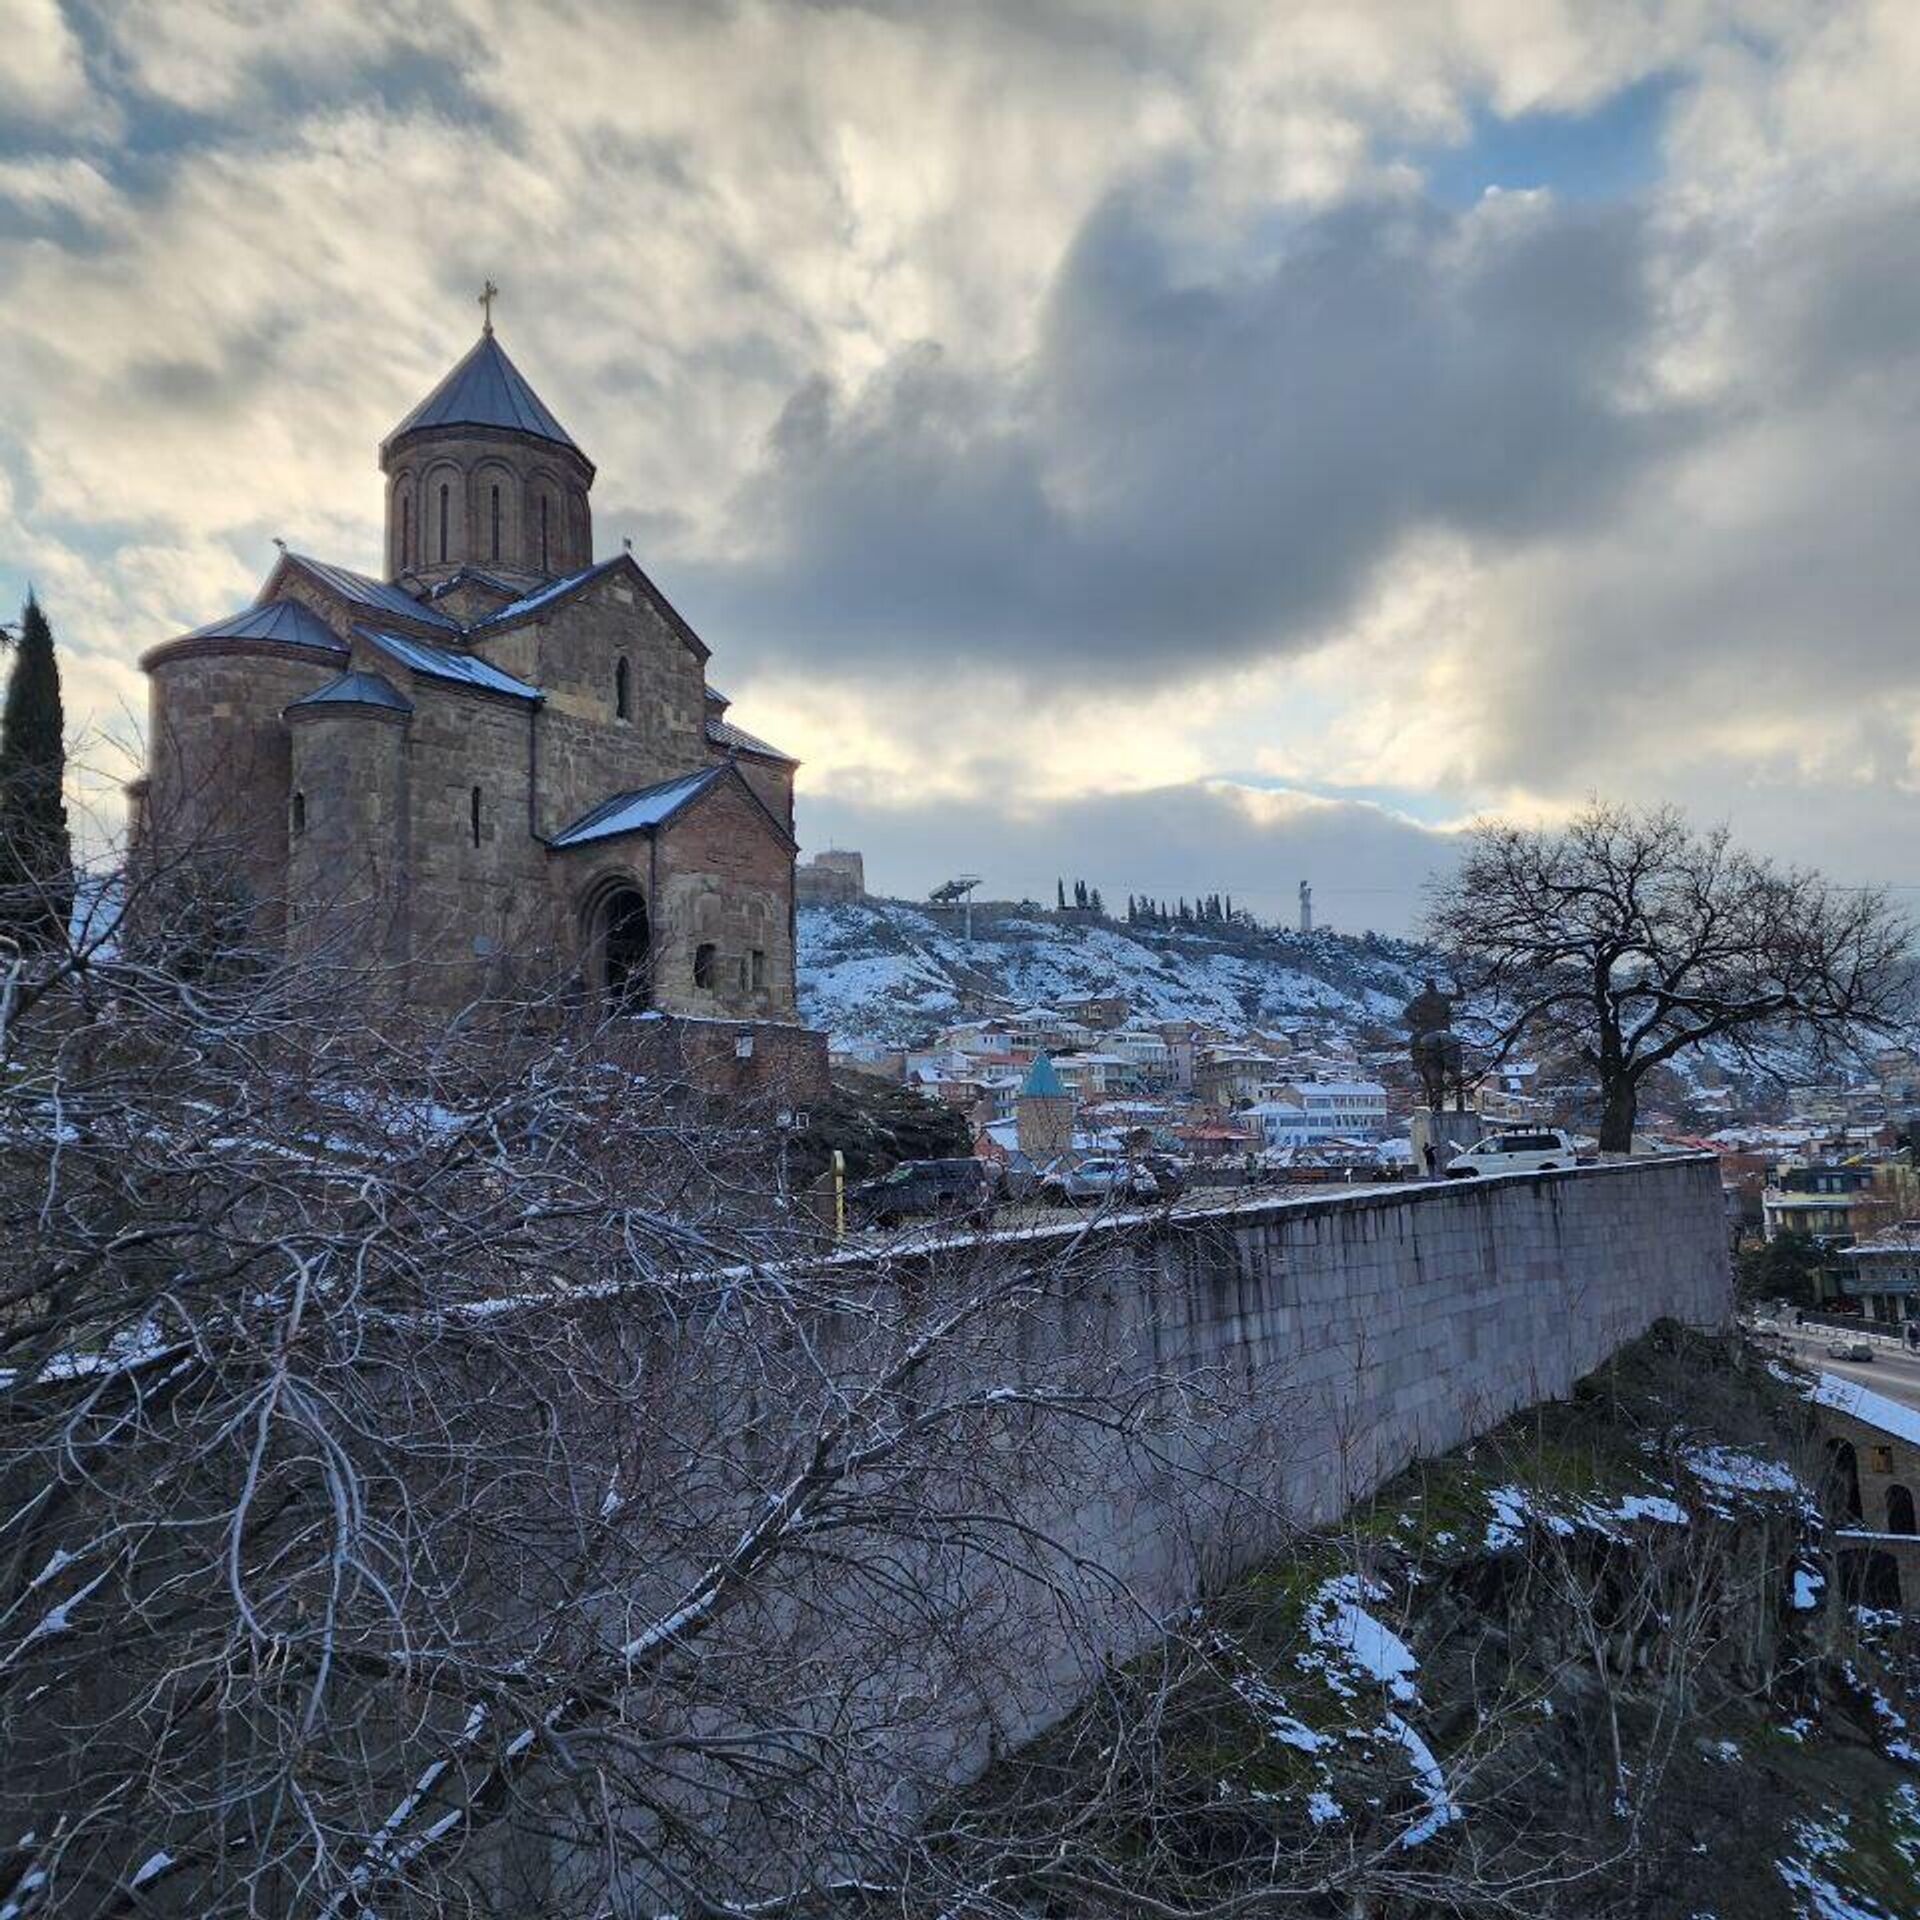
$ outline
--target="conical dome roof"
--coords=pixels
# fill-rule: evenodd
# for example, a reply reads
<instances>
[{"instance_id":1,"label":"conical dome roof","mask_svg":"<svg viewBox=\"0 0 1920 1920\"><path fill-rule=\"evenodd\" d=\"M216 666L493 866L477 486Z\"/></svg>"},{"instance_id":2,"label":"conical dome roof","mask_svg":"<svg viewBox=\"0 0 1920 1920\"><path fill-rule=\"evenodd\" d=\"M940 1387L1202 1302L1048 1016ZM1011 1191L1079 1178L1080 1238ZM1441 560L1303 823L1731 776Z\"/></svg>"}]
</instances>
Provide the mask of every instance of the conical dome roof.
<instances>
[{"instance_id":1,"label":"conical dome roof","mask_svg":"<svg viewBox=\"0 0 1920 1920\"><path fill-rule=\"evenodd\" d=\"M493 427L541 438L581 454L581 450L532 388L489 330L418 406L388 435L388 446L419 430L464 426Z\"/></svg>"},{"instance_id":2,"label":"conical dome roof","mask_svg":"<svg viewBox=\"0 0 1920 1920\"><path fill-rule=\"evenodd\" d=\"M1054 1068L1049 1056L1043 1053L1035 1057L1019 1090L1020 1097L1039 1098L1056 1098L1066 1096L1069 1092Z\"/></svg>"}]
</instances>

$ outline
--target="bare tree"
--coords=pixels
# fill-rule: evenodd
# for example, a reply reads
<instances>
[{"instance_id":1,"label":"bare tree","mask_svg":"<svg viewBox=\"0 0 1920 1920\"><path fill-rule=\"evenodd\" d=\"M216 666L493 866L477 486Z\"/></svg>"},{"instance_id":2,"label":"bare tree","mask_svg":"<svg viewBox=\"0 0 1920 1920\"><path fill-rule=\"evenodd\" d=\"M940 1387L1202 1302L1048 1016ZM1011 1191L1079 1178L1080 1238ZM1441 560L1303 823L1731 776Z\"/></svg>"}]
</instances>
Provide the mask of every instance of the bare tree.
<instances>
[{"instance_id":1,"label":"bare tree","mask_svg":"<svg viewBox=\"0 0 1920 1920\"><path fill-rule=\"evenodd\" d=\"M385 943L350 917L291 962L250 939L214 864L147 845L134 870L87 886L68 942L7 959L0 1025L0 1870L0 1908L17 1915L797 1912L885 1878L901 1837L1023 1694L1038 1699L1154 1623L1074 1532L1074 1515L1182 1472L1218 1490L1237 1466L1189 1443L1206 1425L1205 1382L1159 1372L1150 1344L1068 1337L1089 1266L1079 1229L1046 1250L948 1241L888 1256L832 1257L775 1204L773 1128L627 1063L625 1036L538 992L471 1005L455 1021L412 1019L401 983L365 959Z\"/></svg>"},{"instance_id":2,"label":"bare tree","mask_svg":"<svg viewBox=\"0 0 1920 1920\"><path fill-rule=\"evenodd\" d=\"M1424 936L1454 959L1496 1056L1522 1043L1569 1052L1593 1074L1600 1100L1602 1150L1630 1151L1641 1086L1650 1072L1712 1042L1752 1051L1768 1038L1822 1044L1897 1030L1909 1014L1912 930L1879 890L1842 888L1809 870L1777 866L1734 847L1725 828L1697 831L1672 807L1639 811L1595 801L1563 827L1543 830L1490 821L1472 830L1459 869L1430 889Z\"/></svg>"}]
</instances>

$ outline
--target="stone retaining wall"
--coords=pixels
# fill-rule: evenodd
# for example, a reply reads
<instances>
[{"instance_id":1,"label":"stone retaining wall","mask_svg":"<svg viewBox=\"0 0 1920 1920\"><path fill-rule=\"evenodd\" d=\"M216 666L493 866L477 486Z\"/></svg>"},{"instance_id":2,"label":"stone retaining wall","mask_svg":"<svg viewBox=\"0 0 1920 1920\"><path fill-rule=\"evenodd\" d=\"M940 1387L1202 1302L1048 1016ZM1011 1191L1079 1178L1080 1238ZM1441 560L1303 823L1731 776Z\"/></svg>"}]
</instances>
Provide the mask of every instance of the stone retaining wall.
<instances>
[{"instance_id":1,"label":"stone retaining wall","mask_svg":"<svg viewBox=\"0 0 1920 1920\"><path fill-rule=\"evenodd\" d=\"M1522 1408L1558 1396L1661 1318L1722 1327L1733 1313L1729 1255L1717 1162L1703 1157L1636 1161L1563 1172L1300 1198L1251 1198L1209 1214L1125 1219L1095 1226L1073 1260L1082 1277L1049 1305L1051 1320L1022 1334L1022 1348L1050 1363L1071 1355L1128 1354L1206 1386L1207 1417L1172 1428L1161 1446L1090 1449L1071 1484L1036 1484L1026 1516L1094 1571L1092 1583L1122 1597L1061 1632L1046 1596L1035 1594L1030 1632L973 1727L954 1727L960 1773L1049 1723L1079 1697L1104 1662L1137 1652L1167 1618L1221 1578L1281 1553L1294 1526L1329 1521L1407 1464L1471 1440ZM1090 1230L1072 1219L1018 1237L1041 1260Z\"/></svg>"}]
</instances>

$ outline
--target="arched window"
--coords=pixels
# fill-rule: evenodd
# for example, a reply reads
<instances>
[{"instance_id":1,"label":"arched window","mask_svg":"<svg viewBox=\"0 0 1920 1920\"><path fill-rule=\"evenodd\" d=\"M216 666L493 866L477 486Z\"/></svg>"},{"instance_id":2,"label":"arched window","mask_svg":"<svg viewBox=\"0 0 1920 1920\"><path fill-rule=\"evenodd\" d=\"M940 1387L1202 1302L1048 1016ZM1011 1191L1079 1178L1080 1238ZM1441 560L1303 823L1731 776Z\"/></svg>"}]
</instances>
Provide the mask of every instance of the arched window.
<instances>
[{"instance_id":1,"label":"arched window","mask_svg":"<svg viewBox=\"0 0 1920 1920\"><path fill-rule=\"evenodd\" d=\"M614 699L616 718L625 721L631 719L630 688L630 668L626 657L621 657L616 664L614 678Z\"/></svg>"},{"instance_id":2,"label":"arched window","mask_svg":"<svg viewBox=\"0 0 1920 1920\"><path fill-rule=\"evenodd\" d=\"M291 835L296 838L303 836L307 827L307 809L303 792L296 791L292 796L290 812Z\"/></svg>"},{"instance_id":3,"label":"arched window","mask_svg":"<svg viewBox=\"0 0 1920 1920\"><path fill-rule=\"evenodd\" d=\"M448 558L449 534L449 506L450 492L448 484L444 482L439 487L438 503L439 507L438 555L440 563L445 563Z\"/></svg>"},{"instance_id":4,"label":"arched window","mask_svg":"<svg viewBox=\"0 0 1920 1920\"><path fill-rule=\"evenodd\" d=\"M1888 1487L1886 1493L1886 1532L1913 1536L1916 1532L1915 1500L1911 1490L1896 1482Z\"/></svg>"},{"instance_id":5,"label":"arched window","mask_svg":"<svg viewBox=\"0 0 1920 1920\"><path fill-rule=\"evenodd\" d=\"M549 558L550 548L549 532L550 504L549 496L543 493L540 499L540 565L543 572L551 571Z\"/></svg>"},{"instance_id":6,"label":"arched window","mask_svg":"<svg viewBox=\"0 0 1920 1920\"><path fill-rule=\"evenodd\" d=\"M482 809L482 789L476 785L470 791L470 824L472 843L477 848L481 843Z\"/></svg>"},{"instance_id":7,"label":"arched window","mask_svg":"<svg viewBox=\"0 0 1920 1920\"><path fill-rule=\"evenodd\" d=\"M711 990L715 983L716 948L713 943L702 943L696 946L694 961L694 983L697 988Z\"/></svg>"},{"instance_id":8,"label":"arched window","mask_svg":"<svg viewBox=\"0 0 1920 1920\"><path fill-rule=\"evenodd\" d=\"M495 482L490 489L490 512L491 530L490 551L492 560L499 561L501 554L501 506L499 485Z\"/></svg>"},{"instance_id":9,"label":"arched window","mask_svg":"<svg viewBox=\"0 0 1920 1920\"><path fill-rule=\"evenodd\" d=\"M400 564L403 569L411 565L412 555L410 496L403 496L402 501L400 552Z\"/></svg>"}]
</instances>

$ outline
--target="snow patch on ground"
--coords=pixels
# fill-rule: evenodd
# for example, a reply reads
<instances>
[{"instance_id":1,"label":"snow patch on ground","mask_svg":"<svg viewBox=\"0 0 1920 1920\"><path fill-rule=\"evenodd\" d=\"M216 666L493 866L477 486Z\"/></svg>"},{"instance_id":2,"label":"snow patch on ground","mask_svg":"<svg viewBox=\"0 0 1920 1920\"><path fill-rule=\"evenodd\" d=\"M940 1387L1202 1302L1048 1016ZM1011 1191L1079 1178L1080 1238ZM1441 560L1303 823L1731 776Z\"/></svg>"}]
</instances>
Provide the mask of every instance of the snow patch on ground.
<instances>
[{"instance_id":1,"label":"snow patch on ground","mask_svg":"<svg viewBox=\"0 0 1920 1920\"><path fill-rule=\"evenodd\" d=\"M1796 1857L1783 1858L1775 1864L1781 1877L1799 1902L1798 1910L1805 1920L1896 1920L1880 1903L1864 1897L1844 1894L1827 1876L1833 1860L1847 1850L1845 1814L1836 1814L1834 1827L1827 1827L1810 1820L1794 1821L1791 1831Z\"/></svg>"},{"instance_id":2,"label":"snow patch on ground","mask_svg":"<svg viewBox=\"0 0 1920 1920\"><path fill-rule=\"evenodd\" d=\"M1317 1649L1329 1657L1322 1665L1329 1680L1339 1691L1350 1692L1337 1669L1344 1667L1383 1685L1394 1700L1413 1704L1418 1694L1410 1676L1418 1672L1418 1662L1404 1642L1366 1610L1363 1601L1384 1599L1385 1590L1354 1575L1342 1575L1322 1583L1307 1614L1307 1630Z\"/></svg>"},{"instance_id":3,"label":"snow patch on ground","mask_svg":"<svg viewBox=\"0 0 1920 1920\"><path fill-rule=\"evenodd\" d=\"M1426 1803L1426 1812L1400 1835L1397 1844L1403 1850L1419 1846L1462 1816L1447 1788L1444 1776L1430 1748L1417 1732L1400 1716L1391 1713L1386 1716L1384 1726L1405 1748L1411 1761L1416 1782Z\"/></svg>"},{"instance_id":4,"label":"snow patch on ground","mask_svg":"<svg viewBox=\"0 0 1920 1920\"><path fill-rule=\"evenodd\" d=\"M1715 1445L1687 1449L1681 1456L1690 1473L1704 1485L1729 1494L1777 1494L1798 1495L1802 1490L1799 1480L1785 1464L1739 1448Z\"/></svg>"},{"instance_id":5,"label":"snow patch on ground","mask_svg":"<svg viewBox=\"0 0 1920 1920\"><path fill-rule=\"evenodd\" d=\"M1628 1494L1610 1506L1590 1501L1575 1501L1565 1512L1548 1505L1541 1497L1515 1484L1492 1488L1488 1496L1493 1511L1483 1543L1488 1552L1500 1552L1521 1542L1529 1526L1541 1527L1558 1536L1567 1538L1585 1527L1617 1538L1619 1525L1645 1520L1674 1525L1688 1525L1689 1515L1679 1503L1666 1495L1651 1493Z\"/></svg>"}]
</instances>

